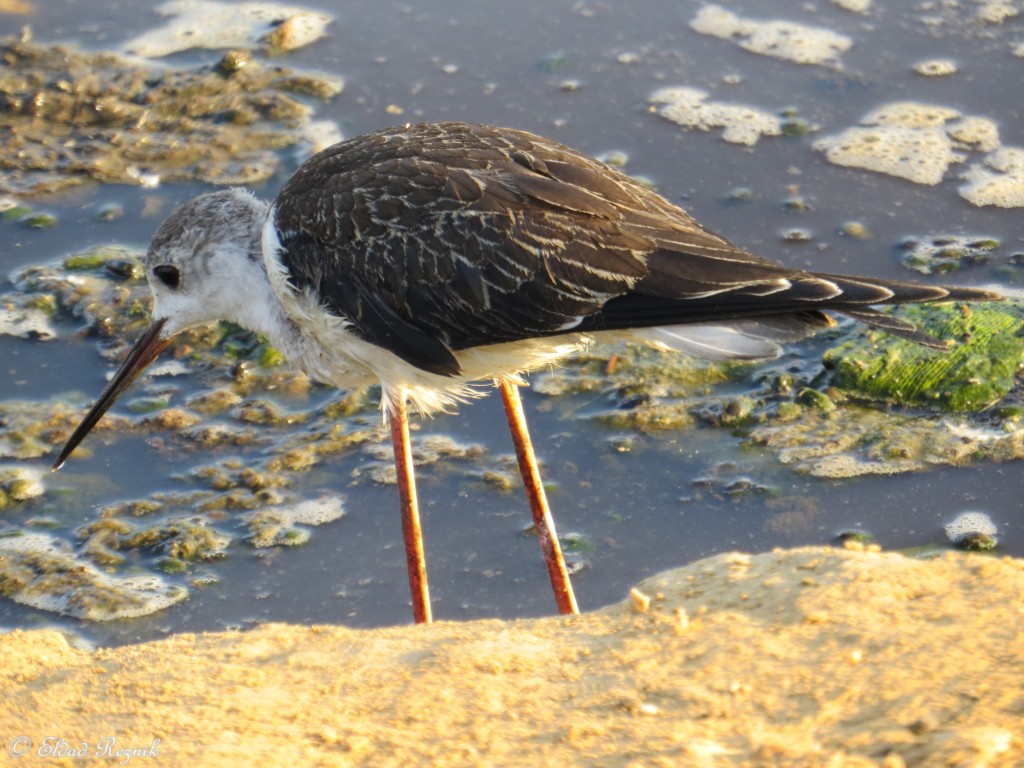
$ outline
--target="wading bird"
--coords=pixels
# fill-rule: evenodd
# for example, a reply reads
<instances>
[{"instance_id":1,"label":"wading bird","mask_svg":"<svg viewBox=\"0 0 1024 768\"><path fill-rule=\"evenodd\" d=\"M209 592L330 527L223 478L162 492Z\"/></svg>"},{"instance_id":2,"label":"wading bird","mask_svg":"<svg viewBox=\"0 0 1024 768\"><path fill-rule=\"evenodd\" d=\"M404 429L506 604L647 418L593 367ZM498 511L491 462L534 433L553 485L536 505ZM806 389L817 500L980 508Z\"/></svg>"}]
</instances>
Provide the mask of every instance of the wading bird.
<instances>
[{"instance_id":1,"label":"wading bird","mask_svg":"<svg viewBox=\"0 0 1024 768\"><path fill-rule=\"evenodd\" d=\"M577 610L527 433L518 392L522 374L575 353L593 340L613 336L711 359L754 359L775 356L781 343L800 339L834 323L822 310L839 313L913 341L940 348L945 344L899 319L874 309L876 305L949 300L981 301L999 298L989 291L807 272L762 259L704 228L686 212L626 176L559 143L517 130L455 122L403 126L371 133L332 146L303 163L270 205L237 188L206 194L181 206L159 227L145 257L145 271L154 297L153 321L57 457L56 470L112 404L179 331L223 318L263 334L296 366L314 378L347 389L378 382L394 445L414 617L420 622L431 618L407 421L407 405L423 414L444 410L479 394L478 384L495 382L501 391L527 492L560 612Z\"/></svg>"}]
</instances>

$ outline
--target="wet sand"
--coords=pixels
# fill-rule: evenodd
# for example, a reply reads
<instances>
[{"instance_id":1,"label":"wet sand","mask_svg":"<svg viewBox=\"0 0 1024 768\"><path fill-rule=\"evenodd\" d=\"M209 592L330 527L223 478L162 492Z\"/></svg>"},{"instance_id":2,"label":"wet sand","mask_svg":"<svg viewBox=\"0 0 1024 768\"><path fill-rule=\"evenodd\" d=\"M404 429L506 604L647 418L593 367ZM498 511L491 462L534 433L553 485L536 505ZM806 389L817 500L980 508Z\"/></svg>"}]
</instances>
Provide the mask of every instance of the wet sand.
<instances>
[{"instance_id":1,"label":"wet sand","mask_svg":"<svg viewBox=\"0 0 1024 768\"><path fill-rule=\"evenodd\" d=\"M132 765L189 766L280 765L543 765L1012 766L1024 762L1024 600L1024 560L953 554L925 562L887 553L807 548L757 555L725 554L647 579L625 601L579 617L435 624L367 630L271 624L243 633L180 634L159 642L86 652L74 649L56 632L19 630L0 638L0 685L5 693L0 725L12 753L25 752L17 765L112 765L129 757ZM54 758L62 740L87 756Z\"/></svg>"}]
</instances>

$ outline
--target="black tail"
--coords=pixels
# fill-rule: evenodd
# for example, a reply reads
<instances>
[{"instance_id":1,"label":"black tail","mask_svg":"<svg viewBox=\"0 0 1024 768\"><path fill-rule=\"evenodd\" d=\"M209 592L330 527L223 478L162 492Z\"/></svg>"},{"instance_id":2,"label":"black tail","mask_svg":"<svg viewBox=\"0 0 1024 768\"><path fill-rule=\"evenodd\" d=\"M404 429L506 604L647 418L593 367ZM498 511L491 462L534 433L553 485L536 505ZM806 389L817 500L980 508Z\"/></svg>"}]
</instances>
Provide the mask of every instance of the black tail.
<instances>
[{"instance_id":1,"label":"black tail","mask_svg":"<svg viewBox=\"0 0 1024 768\"><path fill-rule=\"evenodd\" d=\"M910 323L874 308L881 305L953 301L996 301L1004 299L999 293L984 289L937 286L901 281L804 272L786 273L779 269L777 276L784 286L765 290L765 283L750 285L735 284L721 291L709 291L702 294L675 296L653 295L648 291L630 293L610 300L595 314L585 320L579 330L594 331L692 324L729 324L733 321L788 318L789 340L794 339L793 322L803 326L809 335L831 324L822 309L839 313L897 336L934 348L943 349L946 343L920 330ZM654 288L649 281L645 288Z\"/></svg>"},{"instance_id":2,"label":"black tail","mask_svg":"<svg viewBox=\"0 0 1024 768\"><path fill-rule=\"evenodd\" d=\"M897 281L857 278L840 275L817 275L839 284L843 290L842 297L845 301L827 305L827 308L894 335L932 348L947 349L947 342L922 331L912 324L893 315L876 310L871 305L890 305L911 303L957 301L972 302L997 301L1003 300L1003 296L996 292L984 289L938 286ZM889 296L880 296L879 291L888 292ZM858 296L862 297L857 301L849 300Z\"/></svg>"}]
</instances>

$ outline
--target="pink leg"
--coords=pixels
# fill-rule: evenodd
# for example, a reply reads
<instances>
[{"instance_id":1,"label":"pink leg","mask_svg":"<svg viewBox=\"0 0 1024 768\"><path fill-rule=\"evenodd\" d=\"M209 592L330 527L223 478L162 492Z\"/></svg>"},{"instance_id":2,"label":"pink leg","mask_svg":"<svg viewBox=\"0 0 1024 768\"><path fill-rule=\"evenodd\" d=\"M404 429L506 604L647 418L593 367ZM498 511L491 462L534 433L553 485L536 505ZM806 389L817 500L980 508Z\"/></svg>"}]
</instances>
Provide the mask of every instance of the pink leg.
<instances>
[{"instance_id":1,"label":"pink leg","mask_svg":"<svg viewBox=\"0 0 1024 768\"><path fill-rule=\"evenodd\" d=\"M531 509L536 530L547 566L559 613L564 614L579 614L578 608L546 498L528 431L517 385L502 379L500 389L522 477Z\"/></svg>"},{"instance_id":2,"label":"pink leg","mask_svg":"<svg viewBox=\"0 0 1024 768\"><path fill-rule=\"evenodd\" d=\"M402 525L414 619L416 623L430 622L432 618L421 527L420 523L406 405L403 395L395 404L390 414L391 430L400 499Z\"/></svg>"}]
</instances>

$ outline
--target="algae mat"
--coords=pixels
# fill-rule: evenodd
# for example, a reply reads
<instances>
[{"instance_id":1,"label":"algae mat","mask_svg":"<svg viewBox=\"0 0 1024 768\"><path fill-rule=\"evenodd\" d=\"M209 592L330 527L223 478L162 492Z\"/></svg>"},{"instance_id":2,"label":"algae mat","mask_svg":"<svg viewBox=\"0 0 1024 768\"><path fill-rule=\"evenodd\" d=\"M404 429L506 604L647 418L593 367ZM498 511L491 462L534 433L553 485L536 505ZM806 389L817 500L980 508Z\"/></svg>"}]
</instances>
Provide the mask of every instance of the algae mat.
<instances>
[{"instance_id":1,"label":"algae mat","mask_svg":"<svg viewBox=\"0 0 1024 768\"><path fill-rule=\"evenodd\" d=\"M61 635L47 631L19 631L0 637L0 675L4 699L0 728L18 765L408 765L953 766L1012 766L1024 762L1024 561L952 554L929 562L874 552L811 548L757 555L724 554L646 580L629 601L574 618L453 623L374 630L268 625L243 633L174 636L164 641L90 652L71 649ZM64 758L51 756L64 739Z\"/></svg>"}]
</instances>

